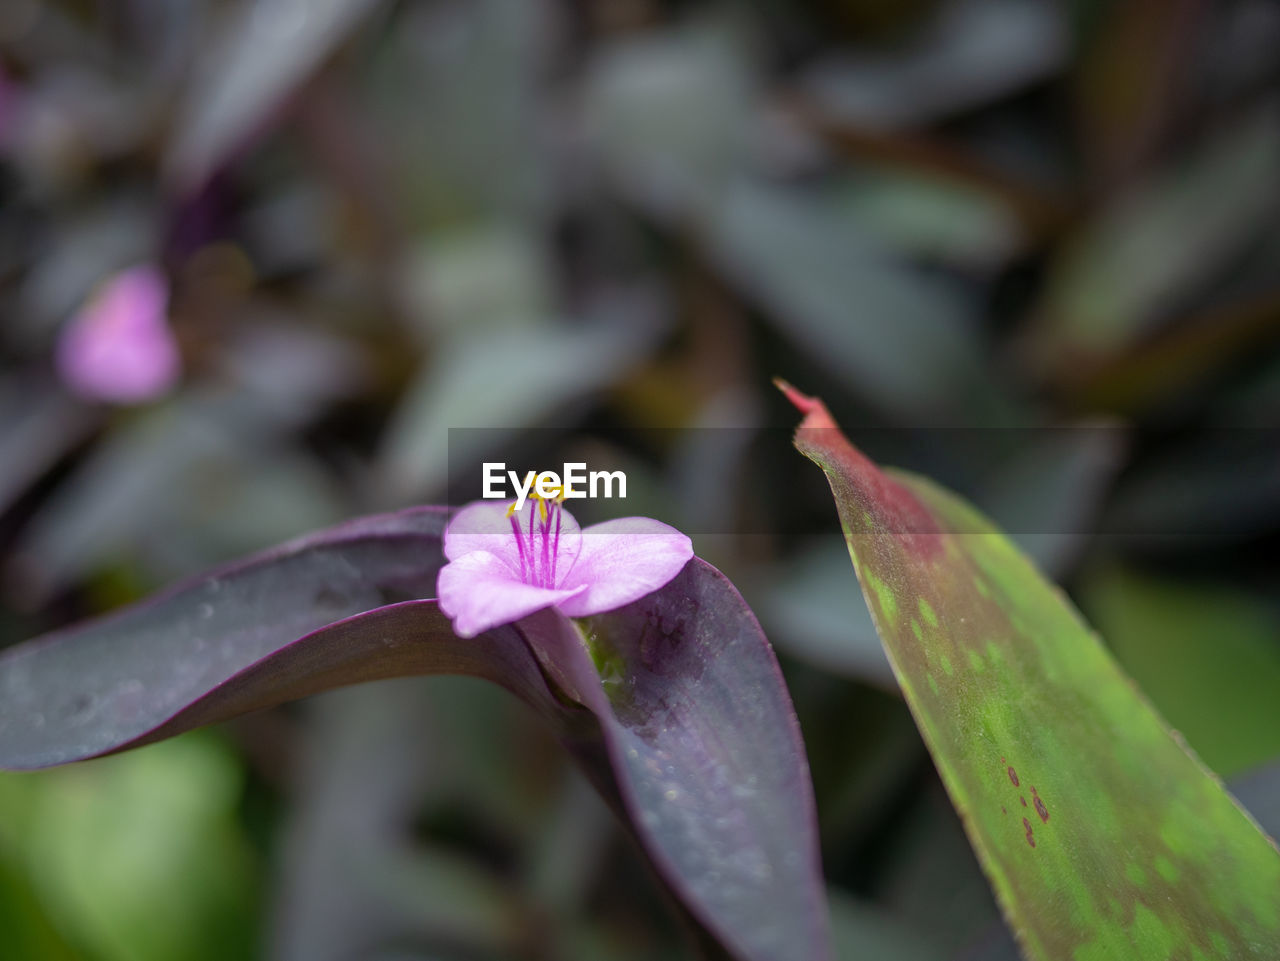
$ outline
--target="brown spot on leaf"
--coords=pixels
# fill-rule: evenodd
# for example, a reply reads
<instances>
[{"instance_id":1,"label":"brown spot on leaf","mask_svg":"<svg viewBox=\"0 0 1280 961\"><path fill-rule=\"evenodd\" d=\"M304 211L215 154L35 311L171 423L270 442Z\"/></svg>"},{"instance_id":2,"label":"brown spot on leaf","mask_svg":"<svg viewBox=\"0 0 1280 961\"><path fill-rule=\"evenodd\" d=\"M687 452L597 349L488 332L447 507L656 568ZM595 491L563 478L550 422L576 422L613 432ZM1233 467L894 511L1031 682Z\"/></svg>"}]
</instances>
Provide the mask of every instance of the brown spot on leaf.
<instances>
[{"instance_id":1,"label":"brown spot on leaf","mask_svg":"<svg viewBox=\"0 0 1280 961\"><path fill-rule=\"evenodd\" d=\"M1020 781L1016 772L1012 766L1008 766L1008 775L1011 782L1015 787L1020 786Z\"/></svg>"},{"instance_id":2,"label":"brown spot on leaf","mask_svg":"<svg viewBox=\"0 0 1280 961\"><path fill-rule=\"evenodd\" d=\"M1002 814L1007 814L1007 809L1002 804L1001 811L1002 809Z\"/></svg>"},{"instance_id":3,"label":"brown spot on leaf","mask_svg":"<svg viewBox=\"0 0 1280 961\"><path fill-rule=\"evenodd\" d=\"M1020 799L1021 803L1023 807L1028 807L1027 802L1025 796L1021 796Z\"/></svg>"},{"instance_id":4,"label":"brown spot on leaf","mask_svg":"<svg viewBox=\"0 0 1280 961\"><path fill-rule=\"evenodd\" d=\"M1035 788L1032 786L1031 791L1033 796L1035 808L1042 821L1047 823L1049 817L1049 813L1046 806L1043 801L1038 795Z\"/></svg>"},{"instance_id":5,"label":"brown spot on leaf","mask_svg":"<svg viewBox=\"0 0 1280 961\"><path fill-rule=\"evenodd\" d=\"M1025 836L1028 844L1034 849L1036 845L1034 838L1033 830L1031 825L1027 818L1023 818L1022 824L1023 823L1025 830Z\"/></svg>"}]
</instances>

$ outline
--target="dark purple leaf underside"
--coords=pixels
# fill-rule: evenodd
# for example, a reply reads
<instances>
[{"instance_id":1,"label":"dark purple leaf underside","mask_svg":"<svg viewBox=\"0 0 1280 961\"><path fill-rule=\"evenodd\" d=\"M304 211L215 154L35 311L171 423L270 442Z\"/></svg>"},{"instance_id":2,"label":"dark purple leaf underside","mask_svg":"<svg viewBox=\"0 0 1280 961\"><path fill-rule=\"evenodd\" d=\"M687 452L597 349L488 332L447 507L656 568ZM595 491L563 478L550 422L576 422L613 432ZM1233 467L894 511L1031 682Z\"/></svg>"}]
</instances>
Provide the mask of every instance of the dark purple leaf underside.
<instances>
[{"instance_id":1,"label":"dark purple leaf underside","mask_svg":"<svg viewBox=\"0 0 1280 961\"><path fill-rule=\"evenodd\" d=\"M649 850L665 876L679 878L687 903L712 905L720 924L710 926L739 956L800 960L831 957L829 925L821 878L814 804L804 748L794 711L774 655L749 608L722 574L696 557L669 586L621 609L575 624L559 617L536 615L526 621L528 639L546 669L601 719L604 736L630 819L664 843Z\"/></svg>"},{"instance_id":2,"label":"dark purple leaf underside","mask_svg":"<svg viewBox=\"0 0 1280 961\"><path fill-rule=\"evenodd\" d=\"M724 576L696 558L672 584L629 607L576 624L551 610L467 641L457 639L433 600L414 600L434 593L445 511L423 508L345 524L193 581L106 618L41 638L0 655L0 768L36 768L111 753L338 686L396 676L439 673L473 674L507 687L545 717L597 785L618 804L660 872L698 921L743 961L829 959L831 951L807 764L792 707L771 649L746 605Z\"/></svg>"},{"instance_id":3,"label":"dark purple leaf underside","mask_svg":"<svg viewBox=\"0 0 1280 961\"><path fill-rule=\"evenodd\" d=\"M260 662L320 628L400 598L431 595L440 561L439 539L447 516L443 510L424 508L351 522L173 587L153 599L98 620L49 635L5 652L0 660L0 766L11 769L37 768L83 759L137 744L168 723L166 734L177 733L174 717L246 669L267 670ZM259 702L244 706L231 697L204 704L203 712L222 718L261 706Z\"/></svg>"}]
</instances>

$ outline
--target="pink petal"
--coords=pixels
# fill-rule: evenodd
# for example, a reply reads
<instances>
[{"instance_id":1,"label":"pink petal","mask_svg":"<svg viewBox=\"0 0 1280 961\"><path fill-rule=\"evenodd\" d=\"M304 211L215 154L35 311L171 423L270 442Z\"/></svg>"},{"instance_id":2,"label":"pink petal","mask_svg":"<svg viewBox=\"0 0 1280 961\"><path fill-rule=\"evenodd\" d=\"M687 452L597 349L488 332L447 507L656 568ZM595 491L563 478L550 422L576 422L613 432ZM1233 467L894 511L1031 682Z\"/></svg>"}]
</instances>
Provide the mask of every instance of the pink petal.
<instances>
[{"instance_id":1,"label":"pink petal","mask_svg":"<svg viewBox=\"0 0 1280 961\"><path fill-rule=\"evenodd\" d=\"M440 570L437 583L438 598L441 610L452 620L455 633L462 638L473 637L493 627L512 622L536 611L555 606L585 589L544 589L523 583L503 558L485 551L473 551L453 560Z\"/></svg>"},{"instance_id":2,"label":"pink petal","mask_svg":"<svg viewBox=\"0 0 1280 961\"><path fill-rule=\"evenodd\" d=\"M180 357L166 318L168 290L164 276L153 266L140 266L117 274L96 292L65 328L58 344L56 360L59 372L67 386L86 398L117 403L138 403L156 398L171 388L180 374Z\"/></svg>"},{"instance_id":3,"label":"pink petal","mask_svg":"<svg viewBox=\"0 0 1280 961\"><path fill-rule=\"evenodd\" d=\"M484 551L503 559L516 577L520 577L521 563L511 520L518 521L527 551L529 548L529 516L538 510L536 503L530 499L512 519L507 517L508 501L479 501L462 508L451 520L443 535L443 552L451 562L473 551ZM561 510L557 572L561 575L572 567L581 547L581 527L568 511ZM540 522L535 515L535 527Z\"/></svg>"},{"instance_id":4,"label":"pink petal","mask_svg":"<svg viewBox=\"0 0 1280 961\"><path fill-rule=\"evenodd\" d=\"M507 503L499 501L479 501L462 508L452 517L443 534L443 551L446 558L452 561L474 551L484 551L505 558L509 547L515 559L515 546L510 521L506 516Z\"/></svg>"},{"instance_id":5,"label":"pink petal","mask_svg":"<svg viewBox=\"0 0 1280 961\"><path fill-rule=\"evenodd\" d=\"M692 543L686 535L665 524L649 518L629 517L607 521L582 530L582 549L572 569L561 581L561 587L585 589L556 605L565 615L579 617L616 609L641 598L670 582L693 556Z\"/></svg>"}]
</instances>

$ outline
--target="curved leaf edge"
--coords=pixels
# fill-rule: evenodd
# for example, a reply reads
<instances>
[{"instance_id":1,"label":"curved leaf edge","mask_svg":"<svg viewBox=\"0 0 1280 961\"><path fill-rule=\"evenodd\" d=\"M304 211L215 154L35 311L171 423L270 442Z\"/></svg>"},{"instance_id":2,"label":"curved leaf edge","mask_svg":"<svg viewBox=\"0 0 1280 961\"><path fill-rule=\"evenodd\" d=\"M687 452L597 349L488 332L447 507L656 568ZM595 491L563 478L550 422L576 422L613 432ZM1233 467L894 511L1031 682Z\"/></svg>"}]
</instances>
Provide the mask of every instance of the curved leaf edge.
<instances>
[{"instance_id":1,"label":"curved leaf edge","mask_svg":"<svg viewBox=\"0 0 1280 961\"><path fill-rule=\"evenodd\" d=\"M824 470L839 508L840 520L861 589L865 595L894 672L906 696L907 703L975 850L982 868L996 892L1001 909L1026 958L1058 958L1033 936L1036 925L1023 923L1025 907L1015 878L1002 871L1001 860L974 818L974 802L938 739L938 735L913 692L921 678L909 675L897 657L875 602L875 593L888 585L868 583L862 567L883 548L875 538L895 538L907 554L917 554L924 560L941 558L944 535L989 535L1003 537L996 526L972 506L928 478L900 470L880 469L848 442L820 400L806 396L781 380L776 383L804 416L794 436L797 449ZM1256 830L1263 847L1275 852L1278 847L1248 810L1199 759L1180 736L1166 724L1147 699L1129 682L1141 710L1148 712L1196 772L1225 799L1236 820L1235 840ZM1057 602L1066 609L1086 634L1098 641L1097 635L1028 557L1011 546L1020 563L1051 588ZM860 491L861 497L841 498L845 488ZM862 502L861 514L845 501ZM1116 675L1124 676L1118 665L1111 663ZM863 542L868 556L860 557ZM1260 914L1253 923L1265 924Z\"/></svg>"}]
</instances>

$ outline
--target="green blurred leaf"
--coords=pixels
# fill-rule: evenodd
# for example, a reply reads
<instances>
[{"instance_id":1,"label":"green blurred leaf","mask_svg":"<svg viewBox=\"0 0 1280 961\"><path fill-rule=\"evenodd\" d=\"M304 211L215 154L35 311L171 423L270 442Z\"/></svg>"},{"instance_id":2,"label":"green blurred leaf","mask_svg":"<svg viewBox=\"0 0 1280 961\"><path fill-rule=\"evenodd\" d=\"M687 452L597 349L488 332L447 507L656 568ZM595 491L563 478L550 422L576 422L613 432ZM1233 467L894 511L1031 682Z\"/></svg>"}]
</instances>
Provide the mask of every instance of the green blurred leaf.
<instances>
[{"instance_id":1,"label":"green blurred leaf","mask_svg":"<svg viewBox=\"0 0 1280 961\"><path fill-rule=\"evenodd\" d=\"M1280 123L1272 106L1239 121L1205 142L1191 155L1120 199L1079 233L1055 261L1047 284L1035 346L1036 356L1056 372L1071 376L1081 360L1102 360L1133 344L1176 306L1214 280L1273 221L1280 204Z\"/></svg>"},{"instance_id":2,"label":"green blurred leaf","mask_svg":"<svg viewBox=\"0 0 1280 961\"><path fill-rule=\"evenodd\" d=\"M30 382L24 378L12 378L0 381L0 514L63 457L88 437L98 420L96 414L74 400L54 384L46 382Z\"/></svg>"},{"instance_id":3,"label":"green blurred leaf","mask_svg":"<svg viewBox=\"0 0 1280 961\"><path fill-rule=\"evenodd\" d=\"M942 4L938 15L906 44L889 51L842 52L810 68L804 82L808 92L832 114L844 120L884 130L923 125L1005 95L1055 72L1064 64L1068 51L1068 36L1062 13L1055 4L1038 0L973 0L969 2Z\"/></svg>"},{"instance_id":4,"label":"green blurred leaf","mask_svg":"<svg viewBox=\"0 0 1280 961\"><path fill-rule=\"evenodd\" d=\"M0 832L7 846L21 851L23 866L43 902L71 937L103 961L215 961L248 955L255 936L253 859L235 816L243 777L233 754L215 737L199 733L139 752L55 771L1 776L6 783L0 790L0 799L7 809L16 791L31 792L21 832ZM19 955L43 961L44 955Z\"/></svg>"},{"instance_id":5,"label":"green blurred leaf","mask_svg":"<svg viewBox=\"0 0 1280 961\"><path fill-rule=\"evenodd\" d=\"M833 891L831 899L833 932L836 940L836 957L842 961L872 961L878 959L897 961L943 961L945 954L922 934L874 907Z\"/></svg>"},{"instance_id":6,"label":"green blurred leaf","mask_svg":"<svg viewBox=\"0 0 1280 961\"><path fill-rule=\"evenodd\" d=\"M774 324L834 374L848 379L862 396L893 413L939 412L954 408L954 399L969 390L980 392L972 307L963 290L893 258L853 216L837 207L824 192L743 180L728 193L707 227L712 256L732 280L757 301Z\"/></svg>"},{"instance_id":7,"label":"green blurred leaf","mask_svg":"<svg viewBox=\"0 0 1280 961\"><path fill-rule=\"evenodd\" d=\"M796 657L837 674L867 681L897 691L897 686L864 600L858 593L848 590L847 549L838 539L813 547L760 577L758 613L770 628L769 634L779 648Z\"/></svg>"},{"instance_id":8,"label":"green blurred leaf","mask_svg":"<svg viewBox=\"0 0 1280 961\"><path fill-rule=\"evenodd\" d=\"M1233 539L1250 540L1280 524L1280 431L1270 424L1259 427L1229 427L1184 432L1177 443L1155 451L1123 476L1104 515L1104 529L1117 536L1166 547L1192 545L1199 550L1207 543Z\"/></svg>"},{"instance_id":9,"label":"green blurred leaf","mask_svg":"<svg viewBox=\"0 0 1280 961\"><path fill-rule=\"evenodd\" d=\"M787 390L807 416L797 433L796 446L826 471L860 582L904 693L985 869L1028 958L1037 961L1166 960L1171 956L1268 960L1280 953L1280 854L1215 779L1173 736L1065 600L989 522L959 499L920 477L883 473L846 441L821 403Z\"/></svg>"},{"instance_id":10,"label":"green blurred leaf","mask_svg":"<svg viewBox=\"0 0 1280 961\"><path fill-rule=\"evenodd\" d=\"M585 87L584 124L595 148L612 177L651 213L678 218L716 198L727 182L747 164L756 87L742 39L727 23L709 20L605 47L591 64Z\"/></svg>"},{"instance_id":11,"label":"green blurred leaf","mask_svg":"<svg viewBox=\"0 0 1280 961\"><path fill-rule=\"evenodd\" d=\"M547 250L537 233L508 222L474 222L446 231L437 231L427 238L402 274L405 298L424 342L436 337L466 335L479 338L480 330L499 338L508 330L541 323L554 312L553 273Z\"/></svg>"},{"instance_id":12,"label":"green blurred leaf","mask_svg":"<svg viewBox=\"0 0 1280 961\"><path fill-rule=\"evenodd\" d=\"M940 782L931 778L899 798L899 822L895 825L885 866L874 891L878 903L909 926L927 933L929 941L945 950L950 958L967 959L966 948L984 941L995 926L1006 930L991 890L960 820Z\"/></svg>"},{"instance_id":13,"label":"green blurred leaf","mask_svg":"<svg viewBox=\"0 0 1280 961\"><path fill-rule=\"evenodd\" d=\"M665 325L650 297L617 293L598 304L593 318L584 324L557 324L545 319L509 330L496 338L485 332L451 339L424 367L401 401L382 442L378 465L384 500L405 503L423 500L442 491L451 470L457 471L507 443L522 428L535 426L572 403L617 381L648 352Z\"/></svg>"},{"instance_id":14,"label":"green blurred leaf","mask_svg":"<svg viewBox=\"0 0 1280 961\"><path fill-rule=\"evenodd\" d=\"M906 255L931 263L978 271L992 271L1006 264L1026 241L1014 210L992 192L939 177L932 177L905 170L882 169L862 174L853 182L842 205L853 218L883 237L887 244Z\"/></svg>"},{"instance_id":15,"label":"green blurred leaf","mask_svg":"<svg viewBox=\"0 0 1280 961\"><path fill-rule=\"evenodd\" d=\"M6 336L33 346L51 344L55 329L69 318L102 280L117 271L154 258L158 244L156 227L159 213L157 204L148 197L128 193L99 199L57 217L50 226L51 236L43 243L34 243L27 237L19 242L23 248L30 248L34 256L21 280L20 306L6 318Z\"/></svg>"},{"instance_id":16,"label":"green blurred leaf","mask_svg":"<svg viewBox=\"0 0 1280 961\"><path fill-rule=\"evenodd\" d=\"M54 493L24 533L16 563L30 597L42 597L63 588L123 554L139 562L157 580L192 571L261 544L265 538L285 539L313 527L337 521L341 511L333 484L317 463L283 440L266 405L244 394L202 392L186 394L170 404L140 412L111 433Z\"/></svg>"},{"instance_id":17,"label":"green blurred leaf","mask_svg":"<svg viewBox=\"0 0 1280 961\"><path fill-rule=\"evenodd\" d=\"M75 961L79 956L59 932L31 886L29 877L19 864L15 864L5 845L0 845L0 931L3 931L4 948L8 956L31 961Z\"/></svg>"},{"instance_id":18,"label":"green blurred leaf","mask_svg":"<svg viewBox=\"0 0 1280 961\"><path fill-rule=\"evenodd\" d=\"M1280 699L1280 616L1273 608L1242 592L1147 577L1120 568L1095 571L1083 588L1083 603L1106 638L1117 659L1208 766L1225 779L1280 755L1280 726L1277 722Z\"/></svg>"},{"instance_id":19,"label":"green blurred leaf","mask_svg":"<svg viewBox=\"0 0 1280 961\"><path fill-rule=\"evenodd\" d=\"M214 40L204 46L165 158L168 177L182 189L197 189L255 130L381 0L255 0L238 4L227 16Z\"/></svg>"},{"instance_id":20,"label":"green blurred leaf","mask_svg":"<svg viewBox=\"0 0 1280 961\"><path fill-rule=\"evenodd\" d=\"M463 720L492 721L492 713L520 709L495 689L459 678L414 678L339 691L318 698L309 706L309 744L302 770L299 798L290 819L282 859L282 892L273 921L272 957L280 961L336 961L365 956L382 943L410 943L431 947L454 946L484 955L520 956L528 951L535 930L532 912L517 901L514 888L483 862L422 838L415 824L430 796L447 790L465 795L460 802L491 826L494 796L455 783L476 739L468 723L444 724L449 704L476 704ZM507 763L481 743L476 752L509 800L532 808L533 797L520 793Z\"/></svg>"},{"instance_id":21,"label":"green blurred leaf","mask_svg":"<svg viewBox=\"0 0 1280 961\"><path fill-rule=\"evenodd\" d=\"M549 142L543 124L548 109L546 83L555 32L545 4L516 0L472 0L464 3L398 4L393 25L370 64L366 98L373 136L377 138L379 163L393 176L389 185L398 218L412 225L432 229L496 217L543 225L549 212Z\"/></svg>"}]
</instances>

